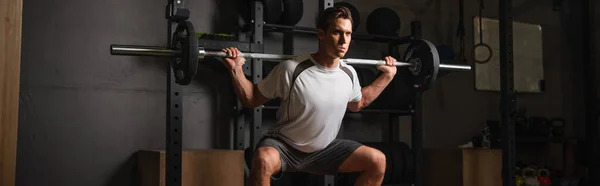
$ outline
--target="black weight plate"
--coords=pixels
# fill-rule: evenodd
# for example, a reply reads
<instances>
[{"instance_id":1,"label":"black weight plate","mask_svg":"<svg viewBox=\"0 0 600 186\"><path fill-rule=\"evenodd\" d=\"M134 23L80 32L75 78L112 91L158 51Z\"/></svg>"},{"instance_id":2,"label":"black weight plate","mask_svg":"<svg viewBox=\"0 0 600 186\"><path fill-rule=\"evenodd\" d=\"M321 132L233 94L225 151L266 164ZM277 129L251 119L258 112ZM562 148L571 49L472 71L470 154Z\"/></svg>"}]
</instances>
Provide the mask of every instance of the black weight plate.
<instances>
[{"instance_id":1,"label":"black weight plate","mask_svg":"<svg viewBox=\"0 0 600 186\"><path fill-rule=\"evenodd\" d=\"M390 143L385 142L381 144L385 145L384 146L382 151L386 156L386 171L385 171L383 183L391 183L392 180L394 176L393 173L394 169L394 165L393 163L395 158L392 152L391 146Z\"/></svg>"},{"instance_id":2,"label":"black weight plate","mask_svg":"<svg viewBox=\"0 0 600 186\"><path fill-rule=\"evenodd\" d=\"M420 86L423 90L427 90L430 86L430 85L434 84L438 74L440 61L438 52L436 47L430 42L424 39L416 40L411 42L406 51L404 61L411 63L412 62L417 61L420 65L416 68L408 67L410 68L402 68L401 73L406 74L413 75L405 77L409 84Z\"/></svg>"},{"instance_id":3,"label":"black weight plate","mask_svg":"<svg viewBox=\"0 0 600 186\"><path fill-rule=\"evenodd\" d=\"M187 26L187 38L189 47L187 48L188 50L188 54L189 58L187 71L188 75L186 81L183 81L184 85L186 85L190 83L194 78L197 72L198 66L199 51L197 50L199 49L198 40L196 34L195 29L193 25L190 21L186 21L185 23Z\"/></svg>"},{"instance_id":4,"label":"black weight plate","mask_svg":"<svg viewBox=\"0 0 600 186\"><path fill-rule=\"evenodd\" d=\"M279 24L290 26L295 26L301 19L303 15L303 1L301 0L282 0L283 6L283 11L281 14L281 19L279 20Z\"/></svg>"},{"instance_id":5,"label":"black weight plate","mask_svg":"<svg viewBox=\"0 0 600 186\"><path fill-rule=\"evenodd\" d=\"M174 50L180 51L180 55L176 56L175 57L171 63L171 64L176 81L178 81L185 78L183 69L184 71L184 65L188 65L183 62L186 55L185 54L184 48L188 48L188 43L184 36L180 36L181 33L174 33L173 41Z\"/></svg>"},{"instance_id":6,"label":"black weight plate","mask_svg":"<svg viewBox=\"0 0 600 186\"><path fill-rule=\"evenodd\" d=\"M350 11L353 22L353 31L356 31L360 23L360 16L359 12L357 8L351 4L347 2L343 2L343 1L341 2L337 2L333 5L335 6L339 6L348 8Z\"/></svg>"},{"instance_id":7,"label":"black weight plate","mask_svg":"<svg viewBox=\"0 0 600 186\"><path fill-rule=\"evenodd\" d=\"M396 184L401 183L404 173L404 159L401 146L401 142L394 142L390 148L392 149L393 163L392 161L393 167L393 175L391 180L390 180L392 184Z\"/></svg>"},{"instance_id":8,"label":"black weight plate","mask_svg":"<svg viewBox=\"0 0 600 186\"><path fill-rule=\"evenodd\" d=\"M180 50L180 56L176 57L172 63L173 72L175 73L176 83L182 85L186 85L190 84L194 77L196 72L197 72L198 62L197 63L199 53L198 52L198 41L196 37L196 33L192 23L188 21L183 21L178 24L176 29L173 35L173 45L175 45L177 50Z\"/></svg>"},{"instance_id":9,"label":"black weight plate","mask_svg":"<svg viewBox=\"0 0 600 186\"><path fill-rule=\"evenodd\" d=\"M402 183L414 183L415 177L415 171L416 166L415 157L412 151L408 145L404 143L403 143L399 146L401 146L403 154L404 160L404 173L402 181Z\"/></svg>"},{"instance_id":10,"label":"black weight plate","mask_svg":"<svg viewBox=\"0 0 600 186\"><path fill-rule=\"evenodd\" d=\"M401 21L399 17L395 11L389 8L385 7L381 7L374 10L369 14L366 21L367 31L370 34L376 35L393 36L398 36L401 26Z\"/></svg>"},{"instance_id":11,"label":"black weight plate","mask_svg":"<svg viewBox=\"0 0 600 186\"><path fill-rule=\"evenodd\" d=\"M280 22L282 15L282 0L262 0L263 2L263 9L264 7L263 18L264 22L272 24L276 24L276 23Z\"/></svg>"},{"instance_id":12,"label":"black weight plate","mask_svg":"<svg viewBox=\"0 0 600 186\"><path fill-rule=\"evenodd\" d=\"M253 19L252 12L252 4L256 1L246 0L237 0L236 6L236 10L237 10L239 17L244 21L239 22L238 25L240 29L241 32L249 32L253 26L252 23L252 17Z\"/></svg>"}]
</instances>

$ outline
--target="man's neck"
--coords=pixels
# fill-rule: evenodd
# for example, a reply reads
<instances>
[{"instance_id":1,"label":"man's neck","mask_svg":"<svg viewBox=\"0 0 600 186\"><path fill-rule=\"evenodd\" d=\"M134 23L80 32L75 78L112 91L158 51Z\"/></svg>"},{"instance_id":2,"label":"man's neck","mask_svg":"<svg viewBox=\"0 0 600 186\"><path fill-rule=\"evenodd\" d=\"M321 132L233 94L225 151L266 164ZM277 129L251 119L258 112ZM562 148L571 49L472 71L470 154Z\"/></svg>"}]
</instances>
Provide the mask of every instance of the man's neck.
<instances>
[{"instance_id":1,"label":"man's neck","mask_svg":"<svg viewBox=\"0 0 600 186\"><path fill-rule=\"evenodd\" d=\"M328 55L324 52L319 51L317 52L312 54L313 59L318 63L323 66L329 68L333 68L337 67L339 62L339 58L334 58Z\"/></svg>"}]
</instances>

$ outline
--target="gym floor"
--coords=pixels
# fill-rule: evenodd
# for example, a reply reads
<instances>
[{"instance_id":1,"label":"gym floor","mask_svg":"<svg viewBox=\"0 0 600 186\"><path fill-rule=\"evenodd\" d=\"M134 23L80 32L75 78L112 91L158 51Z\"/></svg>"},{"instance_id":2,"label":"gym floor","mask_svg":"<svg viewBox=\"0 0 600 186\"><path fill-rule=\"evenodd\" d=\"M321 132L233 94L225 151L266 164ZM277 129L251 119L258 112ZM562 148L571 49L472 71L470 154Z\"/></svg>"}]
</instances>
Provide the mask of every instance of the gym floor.
<instances>
[{"instance_id":1,"label":"gym floor","mask_svg":"<svg viewBox=\"0 0 600 186\"><path fill-rule=\"evenodd\" d=\"M166 0L47 1L41 0L0 0L0 15L5 18L0 29L0 94L0 141L0 185L38 186L112 185L119 186L165 184L165 175L159 176L160 162L165 163L164 155L151 150L165 150L168 90L167 81L168 58L145 56L112 56L108 49L111 44L166 46L169 36L165 16ZM465 72L440 71L435 82L422 95L422 185L446 185L450 186L501 185L502 155L501 98L500 83L499 1L484 1L482 39L492 50L490 61L479 64L472 56L479 57L486 50L473 52L474 46L480 43L479 26L480 0L465 1L461 11L459 1L430 0L426 1L345 0L346 5L353 6L360 17L347 58L378 59L391 53L402 56L409 45L401 45L391 51L387 41L413 35L416 20L420 23L420 37L432 42L437 48L441 63L470 66L473 70ZM577 1L560 1L512 0L511 16L514 24L514 73L516 96L514 115L517 172L524 176L515 179L528 183L574 186L595 185L600 165L593 157L598 157L598 104L599 97L597 75L600 69L594 44L600 42L597 30L600 4L589 0ZM244 154L237 146L250 147L254 129L264 133L274 122L275 112L271 109L262 109L261 128L251 128L248 116L242 132L236 133L236 101L229 74L213 64L200 63L191 84L181 87L182 149L190 154L184 153L183 164L213 167L211 171L190 168L213 180L228 180L240 184L244 179L242 163ZM414 94L407 81L407 76L398 76L387 90L371 107L360 113L347 113L339 137L371 144L391 152L405 155L389 163L400 181L384 185L395 185L415 179L413 117L409 115ZM252 34L246 31L251 5L238 0L184 0L196 33L207 33L204 38L248 41ZM265 54L307 54L316 50L314 34L295 34L292 43L282 33L264 31L262 44ZM264 4L265 21L279 18L294 26L312 28L322 1L303 1L288 10L298 14L274 16L272 5ZM288 174L281 179L273 181L273 185L320 185L330 179L312 175ZM361 84L371 83L378 73L375 68L358 66ZM335 186L351 184L352 175L341 175L334 178ZM392 34L379 41L368 41L374 34ZM265 61L263 78L272 67ZM183 185L202 181L184 178ZM379 9L381 18L368 16ZM402 145L383 144L390 139ZM294 0L285 0L279 3L298 3ZM229 163L202 164L209 161ZM153 152L142 157L141 152ZM217 181L210 185L224 184ZM276 0L263 0L272 3Z\"/></svg>"}]
</instances>

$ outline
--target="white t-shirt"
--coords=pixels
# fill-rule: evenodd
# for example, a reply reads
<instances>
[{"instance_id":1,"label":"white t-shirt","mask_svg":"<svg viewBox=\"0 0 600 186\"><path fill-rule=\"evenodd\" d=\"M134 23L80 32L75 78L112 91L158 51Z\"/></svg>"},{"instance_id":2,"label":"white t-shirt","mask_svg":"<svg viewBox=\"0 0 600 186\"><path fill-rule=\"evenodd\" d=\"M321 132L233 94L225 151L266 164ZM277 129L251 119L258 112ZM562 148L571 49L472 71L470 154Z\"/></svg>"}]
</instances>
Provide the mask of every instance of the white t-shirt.
<instances>
[{"instance_id":1,"label":"white t-shirt","mask_svg":"<svg viewBox=\"0 0 600 186\"><path fill-rule=\"evenodd\" d=\"M313 152L323 149L336 138L346 111L348 102L358 102L362 98L361 87L354 68L342 62L337 68L328 68L318 64L309 54L290 60L286 60L275 66L263 80L258 83L258 89L266 98L281 98L280 108L277 113L277 124L269 129L269 135L274 135L281 138L290 145L303 152ZM297 75L293 83L294 72L299 73L301 68L306 68Z\"/></svg>"}]
</instances>

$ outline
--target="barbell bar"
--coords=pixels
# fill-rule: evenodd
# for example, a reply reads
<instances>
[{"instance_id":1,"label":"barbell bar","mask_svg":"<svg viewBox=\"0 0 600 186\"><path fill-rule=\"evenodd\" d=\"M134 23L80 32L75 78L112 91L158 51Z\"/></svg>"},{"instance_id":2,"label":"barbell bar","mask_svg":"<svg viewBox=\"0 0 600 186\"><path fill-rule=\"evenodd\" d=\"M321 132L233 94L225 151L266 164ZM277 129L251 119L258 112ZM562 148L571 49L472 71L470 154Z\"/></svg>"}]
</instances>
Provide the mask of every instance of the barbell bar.
<instances>
[{"instance_id":1,"label":"barbell bar","mask_svg":"<svg viewBox=\"0 0 600 186\"><path fill-rule=\"evenodd\" d=\"M189 21L181 21L177 26L173 34L172 42L169 48L157 46L125 45L112 44L109 52L113 55L142 56L156 56L169 57L173 59L170 63L174 73L176 83L183 85L189 85L197 72L198 62L206 56L221 57L228 57L224 51L206 50L202 47L198 45L198 40L193 24ZM471 66L457 65L441 64L436 47L430 42L424 39L412 40L405 53L404 58L395 63L396 66L407 67L399 70L400 74L407 74L403 72L409 71L410 75L403 78L407 82L422 90L428 89L429 85L433 84L436 80L439 70L460 71L471 71ZM291 59L297 57L293 55L287 55L256 53L242 53L241 56L248 58L272 60L280 60ZM340 61L348 64L369 65L384 65L385 61L381 60L347 58Z\"/></svg>"},{"instance_id":2,"label":"barbell bar","mask_svg":"<svg viewBox=\"0 0 600 186\"><path fill-rule=\"evenodd\" d=\"M181 51L173 50L168 48L153 46L129 45L120 45L114 44L110 46L110 51L112 55L141 56L151 56L174 57L180 55ZM273 60L282 60L291 59L297 57L293 55L269 54L259 53L240 53L239 56L246 58ZM340 61L352 65L382 65L386 64L384 60L358 59L356 58L345 58ZM207 56L212 57L230 57L225 52L213 50L206 50L199 46L198 53L198 59L202 59ZM472 67L464 65L439 64L439 69L455 71L470 71ZM409 67L414 65L415 63L398 61L393 65L400 67L409 66Z\"/></svg>"}]
</instances>

